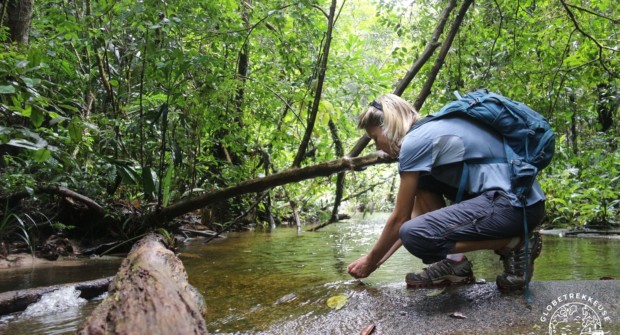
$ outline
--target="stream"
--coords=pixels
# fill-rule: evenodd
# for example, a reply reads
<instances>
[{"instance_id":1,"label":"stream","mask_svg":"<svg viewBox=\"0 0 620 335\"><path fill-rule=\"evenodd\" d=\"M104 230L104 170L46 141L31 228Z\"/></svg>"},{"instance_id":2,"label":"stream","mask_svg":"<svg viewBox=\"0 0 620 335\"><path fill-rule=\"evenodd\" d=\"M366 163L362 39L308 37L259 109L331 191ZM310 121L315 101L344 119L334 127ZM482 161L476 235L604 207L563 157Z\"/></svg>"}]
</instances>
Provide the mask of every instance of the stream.
<instances>
[{"instance_id":1,"label":"stream","mask_svg":"<svg viewBox=\"0 0 620 335\"><path fill-rule=\"evenodd\" d=\"M258 333L280 322L310 315L319 315L330 310L325 303L327 299L364 284L366 289L379 290L383 287L404 287L404 277L407 272L420 270L425 266L402 248L387 262L368 278L361 281L352 279L346 272L346 266L369 250L380 233L387 214L377 214L363 218L358 217L325 227L319 233L303 232L298 235L295 228L281 227L272 232L261 231L229 233L225 239L219 239L205 245L204 239L192 239L182 247L179 255L188 273L190 282L204 295L208 307L207 326L211 334L242 333ZM620 278L620 240L597 238L564 238L553 236L543 236L544 244L541 256L537 259L533 281L558 280L596 280L602 277ZM52 307L38 307L49 312L27 313L16 313L0 318L0 334L73 334L79 323L97 306L98 301L83 301L64 293ZM67 282L78 282L113 275L120 263L120 257L102 260L88 260L73 266L29 269L25 270L0 270L0 292L31 287L44 286ZM489 251L478 251L466 254L473 263L477 279L493 282L502 269L498 256Z\"/></svg>"}]
</instances>

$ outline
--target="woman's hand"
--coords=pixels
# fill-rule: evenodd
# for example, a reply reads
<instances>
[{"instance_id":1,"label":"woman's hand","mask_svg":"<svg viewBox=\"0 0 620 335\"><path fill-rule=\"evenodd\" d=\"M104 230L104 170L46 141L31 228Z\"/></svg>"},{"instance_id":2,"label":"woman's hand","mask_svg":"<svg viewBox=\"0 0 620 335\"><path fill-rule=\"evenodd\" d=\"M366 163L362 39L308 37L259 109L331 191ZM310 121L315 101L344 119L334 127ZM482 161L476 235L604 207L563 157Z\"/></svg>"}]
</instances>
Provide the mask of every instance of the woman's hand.
<instances>
[{"instance_id":1,"label":"woman's hand","mask_svg":"<svg viewBox=\"0 0 620 335\"><path fill-rule=\"evenodd\" d=\"M368 256L364 256L351 263L348 267L348 273L355 278L366 278L380 266L371 262Z\"/></svg>"}]
</instances>

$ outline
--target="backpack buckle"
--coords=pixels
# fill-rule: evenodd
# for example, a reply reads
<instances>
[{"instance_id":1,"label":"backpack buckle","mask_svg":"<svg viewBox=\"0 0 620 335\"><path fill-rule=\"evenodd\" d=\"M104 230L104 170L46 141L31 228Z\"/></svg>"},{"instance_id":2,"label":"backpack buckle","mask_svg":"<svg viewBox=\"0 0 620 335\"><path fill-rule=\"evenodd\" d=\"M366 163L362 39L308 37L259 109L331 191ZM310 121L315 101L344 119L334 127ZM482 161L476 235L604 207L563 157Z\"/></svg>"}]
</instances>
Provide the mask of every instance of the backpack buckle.
<instances>
[{"instance_id":1,"label":"backpack buckle","mask_svg":"<svg viewBox=\"0 0 620 335\"><path fill-rule=\"evenodd\" d=\"M469 103L469 105L470 107L475 105L481 102L480 99L481 98L475 97L477 98L473 98Z\"/></svg>"}]
</instances>

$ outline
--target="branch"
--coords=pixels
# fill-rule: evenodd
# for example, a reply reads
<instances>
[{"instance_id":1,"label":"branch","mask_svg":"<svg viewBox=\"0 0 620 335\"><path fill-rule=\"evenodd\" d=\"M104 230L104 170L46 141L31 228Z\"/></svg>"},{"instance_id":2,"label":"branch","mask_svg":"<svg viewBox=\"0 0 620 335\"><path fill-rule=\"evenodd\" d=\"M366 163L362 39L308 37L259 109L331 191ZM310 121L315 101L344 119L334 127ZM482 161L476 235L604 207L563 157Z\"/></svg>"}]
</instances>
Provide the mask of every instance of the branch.
<instances>
[{"instance_id":1,"label":"branch","mask_svg":"<svg viewBox=\"0 0 620 335\"><path fill-rule=\"evenodd\" d=\"M386 184L384 183L386 182L382 181L377 183L376 183L367 187L364 189L346 197L342 198L342 202L348 201L348 200L356 198L371 190L380 185ZM328 204L320 208L322 210L326 210L333 204Z\"/></svg>"},{"instance_id":2,"label":"branch","mask_svg":"<svg viewBox=\"0 0 620 335\"><path fill-rule=\"evenodd\" d=\"M456 6L456 0L451 0L448 5L443 11L431 38L427 43L425 49L422 54L406 74L399 82L394 90L394 94L401 95L426 62L428 61L436 49L439 45L438 41L445 27L446 22L451 12ZM370 143L370 138L364 133L358 140L353 148L345 157L357 157L365 148Z\"/></svg>"},{"instance_id":3,"label":"branch","mask_svg":"<svg viewBox=\"0 0 620 335\"><path fill-rule=\"evenodd\" d=\"M299 116L300 112L298 111L293 107L278 93L273 89L262 82L256 79L251 77L245 76L244 78L251 81L255 82L259 84L268 90L273 94L287 106L293 113L297 119L300 123L303 123L301 117Z\"/></svg>"},{"instance_id":4,"label":"branch","mask_svg":"<svg viewBox=\"0 0 620 335\"><path fill-rule=\"evenodd\" d=\"M473 3L473 0L464 0L457 15L452 24L447 36L431 70L427 75L427 79L421 91L417 97L414 104L415 109L419 111L430 93L433 84L444 62L446 56L451 47L453 41L459 30L469 6Z\"/></svg>"},{"instance_id":5,"label":"branch","mask_svg":"<svg viewBox=\"0 0 620 335\"><path fill-rule=\"evenodd\" d=\"M250 26L242 29L223 31L225 32L211 32L212 35L221 35L238 33L247 31L249 36L254 29L261 23L270 17L278 13L276 11L280 11L289 7L295 6L292 4L288 4L290 5L285 5L278 8L274 10L270 10L267 15L258 20L257 22ZM247 41L247 35L246 37L246 43Z\"/></svg>"},{"instance_id":6,"label":"branch","mask_svg":"<svg viewBox=\"0 0 620 335\"><path fill-rule=\"evenodd\" d=\"M456 6L456 1L452 0L442 12L436 27L430 39L427 43L424 50L421 55L412 66L398 84L393 93L399 96L403 93L410 83L420 70L424 64L428 61L434 52L441 44L439 39L449 18L451 12Z\"/></svg>"},{"instance_id":7,"label":"branch","mask_svg":"<svg viewBox=\"0 0 620 335\"><path fill-rule=\"evenodd\" d=\"M577 30L588 39L592 41L599 49L599 60L601 65L605 70L606 72L615 77L619 77L615 72L608 68L604 61L603 52L604 49L610 50L613 52L617 51L612 48L608 47L601 44L593 37L584 31L579 25L573 13L569 8L568 4L564 0L560 0L568 15Z\"/></svg>"},{"instance_id":8,"label":"branch","mask_svg":"<svg viewBox=\"0 0 620 335\"><path fill-rule=\"evenodd\" d=\"M392 163L396 160L383 154L376 153L366 156L354 158L344 158L302 168L293 168L277 173L260 178L249 180L236 185L214 191L185 200L180 201L163 209L156 213L151 213L144 217L144 221L153 226L166 222L181 215L219 201L244 194L260 192L270 188L296 182L323 176L328 176L335 173L347 170L357 170L371 165Z\"/></svg>"},{"instance_id":9,"label":"branch","mask_svg":"<svg viewBox=\"0 0 620 335\"><path fill-rule=\"evenodd\" d=\"M313 6L312 4L312 7L322 12L323 15L328 19L329 19L329 14L322 8L318 5L314 4Z\"/></svg>"},{"instance_id":10,"label":"branch","mask_svg":"<svg viewBox=\"0 0 620 335\"><path fill-rule=\"evenodd\" d=\"M589 9L585 8L575 5L570 4L566 4L566 6L574 8L578 10L583 11L590 14L606 20L608 20L615 24L616 24L620 23L620 19L616 19L605 16L599 13L593 11Z\"/></svg>"},{"instance_id":11,"label":"branch","mask_svg":"<svg viewBox=\"0 0 620 335\"><path fill-rule=\"evenodd\" d=\"M485 81L488 76L489 72L491 68L492 62L494 58L494 50L497 42L500 37L501 37L502 33L503 26L504 20L504 16L501 7L497 1L497 0L494 1L494 2L496 6L499 13L499 25L497 31L497 35L493 42L491 49L489 53L489 58L488 65L484 74L482 78L484 79Z\"/></svg>"},{"instance_id":12,"label":"branch","mask_svg":"<svg viewBox=\"0 0 620 335\"><path fill-rule=\"evenodd\" d=\"M314 97L312 108L308 116L308 120L305 133L292 164L293 167L299 167L305 157L314 127L321 99L324 81L325 81L327 67L331 44L335 17L335 13L337 0L332 0L328 20L328 24L325 42L323 48L323 53L319 60L318 76L317 81L317 86Z\"/></svg>"},{"instance_id":13,"label":"branch","mask_svg":"<svg viewBox=\"0 0 620 335\"><path fill-rule=\"evenodd\" d=\"M79 202L85 205L90 209L102 215L106 213L105 209L95 201L81 194L61 186L53 185L49 185L45 186L40 186L34 189L34 193L40 193L60 195L66 197L70 198ZM20 200L31 196L31 193L25 191L13 194L5 198L0 198L0 202L8 201L10 203L14 203Z\"/></svg>"}]
</instances>

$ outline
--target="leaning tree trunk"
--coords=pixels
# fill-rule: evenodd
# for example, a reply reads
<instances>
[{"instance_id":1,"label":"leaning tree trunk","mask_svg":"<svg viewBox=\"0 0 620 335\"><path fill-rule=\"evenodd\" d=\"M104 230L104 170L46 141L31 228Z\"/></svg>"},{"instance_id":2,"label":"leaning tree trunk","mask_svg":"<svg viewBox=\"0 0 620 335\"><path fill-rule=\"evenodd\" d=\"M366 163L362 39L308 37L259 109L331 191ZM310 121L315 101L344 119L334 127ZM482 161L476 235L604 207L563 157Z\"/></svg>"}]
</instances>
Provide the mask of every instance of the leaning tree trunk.
<instances>
[{"instance_id":1,"label":"leaning tree trunk","mask_svg":"<svg viewBox=\"0 0 620 335\"><path fill-rule=\"evenodd\" d=\"M328 60L332 38L332 34L335 21L335 16L336 0L332 0L328 17L328 26L326 34L325 41L321 57L319 56L317 85L311 110L309 111L305 133L293 162L292 167L300 167L303 159L305 156L310 141L317 115L321 98L327 68Z\"/></svg>"},{"instance_id":2,"label":"leaning tree trunk","mask_svg":"<svg viewBox=\"0 0 620 335\"><path fill-rule=\"evenodd\" d=\"M101 303L78 329L78 334L147 334L152 335L163 334L207 334L206 323L203 316L207 311L202 296L187 282L187 275L181 261L177 258L173 252L165 247L161 236L150 234L135 244L132 250L122 264L116 276L111 283L108 297Z\"/></svg>"},{"instance_id":3,"label":"leaning tree trunk","mask_svg":"<svg viewBox=\"0 0 620 335\"><path fill-rule=\"evenodd\" d=\"M431 70L427 74L427 78L413 105L418 110L420 110L428 96L439 72L445 63L445 59L458 32L466 14L470 6L473 2L473 0L464 0L462 3L458 13L453 22ZM456 4L456 1L453 0L450 2Z\"/></svg>"},{"instance_id":4,"label":"leaning tree trunk","mask_svg":"<svg viewBox=\"0 0 620 335\"><path fill-rule=\"evenodd\" d=\"M336 222L339 220L338 215L339 209L342 199L344 191L345 177L345 172L339 172L337 175L336 187L335 198L331 216L329 222ZM341 157L344 155L344 151L342 143L339 137L336 125L330 117L329 126L335 148L335 152L337 157Z\"/></svg>"},{"instance_id":5,"label":"leaning tree trunk","mask_svg":"<svg viewBox=\"0 0 620 335\"><path fill-rule=\"evenodd\" d=\"M428 61L439 46L442 45L439 40L452 11L457 5L456 0L450 0L442 12L434 31L425 48L421 55L411 67L403 78L399 82L393 92L395 94L399 96L403 93L413 79L421 69ZM417 97L414 106L419 112L434 82L437 73L443 63L443 57L440 62L436 62L434 68L428 76L421 93ZM472 0L466 0L463 4L449 34L450 37L444 41L442 49L447 51L451 46L453 39L453 35L457 32L465 13L471 4ZM357 157L370 142L370 138L365 134L363 134L348 154L347 157Z\"/></svg>"}]
</instances>

